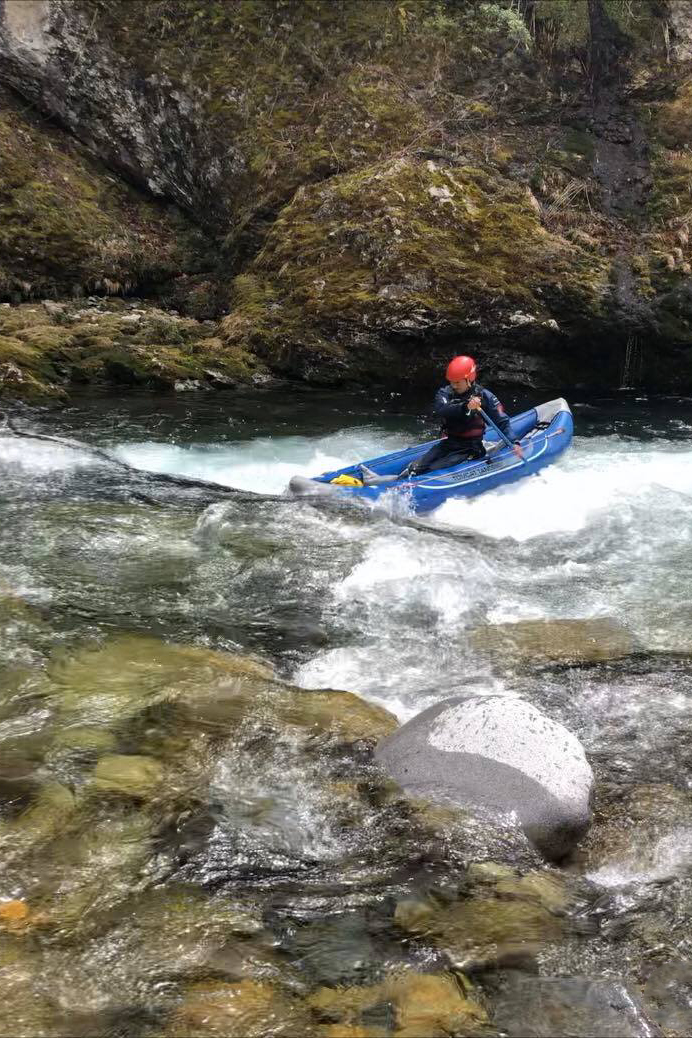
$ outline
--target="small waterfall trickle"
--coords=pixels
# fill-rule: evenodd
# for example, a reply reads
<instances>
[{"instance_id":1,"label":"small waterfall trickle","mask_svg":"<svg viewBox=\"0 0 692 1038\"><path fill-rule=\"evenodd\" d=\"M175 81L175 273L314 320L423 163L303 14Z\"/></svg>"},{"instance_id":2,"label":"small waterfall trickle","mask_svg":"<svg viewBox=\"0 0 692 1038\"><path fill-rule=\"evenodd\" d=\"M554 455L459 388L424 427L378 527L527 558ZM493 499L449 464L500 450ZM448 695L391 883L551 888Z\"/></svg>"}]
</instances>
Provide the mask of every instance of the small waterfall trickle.
<instances>
[{"instance_id":1,"label":"small waterfall trickle","mask_svg":"<svg viewBox=\"0 0 692 1038\"><path fill-rule=\"evenodd\" d=\"M640 387L643 371L643 350L642 345L638 337L634 335L630 335L627 341L621 376L619 390L631 390Z\"/></svg>"}]
</instances>

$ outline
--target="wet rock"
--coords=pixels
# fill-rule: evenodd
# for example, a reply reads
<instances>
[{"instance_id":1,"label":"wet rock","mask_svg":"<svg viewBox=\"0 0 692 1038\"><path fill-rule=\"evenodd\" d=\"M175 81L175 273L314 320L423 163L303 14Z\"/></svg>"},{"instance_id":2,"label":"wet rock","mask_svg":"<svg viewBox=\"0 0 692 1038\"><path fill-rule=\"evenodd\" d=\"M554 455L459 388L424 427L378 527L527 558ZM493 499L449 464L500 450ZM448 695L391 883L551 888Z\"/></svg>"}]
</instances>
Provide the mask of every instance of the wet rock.
<instances>
[{"instance_id":1,"label":"wet rock","mask_svg":"<svg viewBox=\"0 0 692 1038\"><path fill-rule=\"evenodd\" d=\"M586 977L556 978L527 977L519 974L510 974L504 983L500 995L493 999L494 1021L500 1030L511 1038L592 1038L653 1038L663 1034L646 1013L638 996L629 985L617 980L594 980Z\"/></svg>"},{"instance_id":2,"label":"wet rock","mask_svg":"<svg viewBox=\"0 0 692 1038\"><path fill-rule=\"evenodd\" d=\"M65 1033L56 1017L55 1006L45 996L42 983L44 975L42 957L36 949L32 949L26 941L18 942L16 935L5 935L0 932L0 1034L32 1038L39 1035L46 1038L58 1038Z\"/></svg>"},{"instance_id":3,"label":"wet rock","mask_svg":"<svg viewBox=\"0 0 692 1038\"><path fill-rule=\"evenodd\" d=\"M407 1035L433 1034L437 1032L472 1034L479 1031L487 1021L485 1012L480 1005L464 995L455 979L450 976L409 973L400 980L385 984L386 993L392 1000L396 1008L398 1025L395 1033L402 1036Z\"/></svg>"},{"instance_id":4,"label":"wet rock","mask_svg":"<svg viewBox=\"0 0 692 1038\"><path fill-rule=\"evenodd\" d=\"M515 813L528 837L548 858L564 857L589 827L593 774L578 740L563 726L551 720L526 701L508 696L472 696L443 701L418 715L377 746L376 757L405 790L419 796L499 811L508 814Z\"/></svg>"},{"instance_id":5,"label":"wet rock","mask_svg":"<svg viewBox=\"0 0 692 1038\"><path fill-rule=\"evenodd\" d=\"M169 736L168 744L182 738L187 745L202 731L215 738L224 738L240 725L249 721L283 731L288 725L300 730L305 738L322 734L347 743L363 739L374 742L396 729L396 719L381 707L370 704L351 693L331 690L304 690L278 680L272 667L252 658L188 646L168 644L150 637L126 636L110 640L103 647L82 649L54 659L50 667L58 710L71 722L108 727L140 717L149 708L166 704L177 713L178 732ZM156 756L177 757L182 765L194 764L195 753L187 763L184 759L185 746L160 747L150 737L146 740ZM110 766L101 761L99 775ZM199 762L204 756L204 746L200 744Z\"/></svg>"},{"instance_id":6,"label":"wet rock","mask_svg":"<svg viewBox=\"0 0 692 1038\"><path fill-rule=\"evenodd\" d=\"M365 912L347 912L297 928L295 935L286 937L280 949L296 963L300 971L313 982L332 986L353 984L378 974L382 958L382 948L373 939Z\"/></svg>"},{"instance_id":7,"label":"wet rock","mask_svg":"<svg viewBox=\"0 0 692 1038\"><path fill-rule=\"evenodd\" d=\"M472 644L477 651L504 659L532 663L590 663L622 658L636 651L636 644L631 634L615 620L610 618L591 618L587 619L547 620L530 620L507 624L484 626L472 632Z\"/></svg>"},{"instance_id":8,"label":"wet rock","mask_svg":"<svg viewBox=\"0 0 692 1038\"><path fill-rule=\"evenodd\" d=\"M593 826L579 852L580 867L586 869L592 881L608 886L624 886L630 883L655 882L689 874L692 857L692 797L688 792L664 783L623 788L615 787L601 789Z\"/></svg>"},{"instance_id":9,"label":"wet rock","mask_svg":"<svg viewBox=\"0 0 692 1038\"><path fill-rule=\"evenodd\" d=\"M75 753L96 754L108 753L114 750L117 744L117 738L110 732L104 729L85 725L64 728L56 733L54 743L55 749L74 751Z\"/></svg>"},{"instance_id":10,"label":"wet rock","mask_svg":"<svg viewBox=\"0 0 692 1038\"><path fill-rule=\"evenodd\" d=\"M643 995L648 1012L664 1030L666 1034L677 1035L685 1035L692 1034L692 963L688 959L666 963L654 969L647 978L643 986Z\"/></svg>"},{"instance_id":11,"label":"wet rock","mask_svg":"<svg viewBox=\"0 0 692 1038\"><path fill-rule=\"evenodd\" d=\"M160 762L148 756L108 754L99 760L94 773L94 786L100 792L120 794L141 799L149 799L157 793L164 779L165 769Z\"/></svg>"},{"instance_id":12,"label":"wet rock","mask_svg":"<svg viewBox=\"0 0 692 1038\"><path fill-rule=\"evenodd\" d=\"M152 837L154 827L151 818L142 812L130 810L132 805L123 801L123 805L109 804L105 817L94 816L80 817L51 845L42 882L42 901L46 905L47 923L56 937L72 939L78 935L81 939L113 923L107 916L114 906L132 896L132 891L141 878L141 870L153 856Z\"/></svg>"},{"instance_id":13,"label":"wet rock","mask_svg":"<svg viewBox=\"0 0 692 1038\"><path fill-rule=\"evenodd\" d=\"M510 964L532 962L540 948L548 942L559 939L564 929L563 920L543 906L515 898L505 898L480 895L452 903L432 897L402 901L396 906L395 921L401 929L432 942L447 954L458 969L473 972Z\"/></svg>"},{"instance_id":14,"label":"wet rock","mask_svg":"<svg viewBox=\"0 0 692 1038\"><path fill-rule=\"evenodd\" d=\"M261 934L263 927L258 914L221 895L210 897L197 888L180 884L173 884L157 890L148 891L126 902L120 910L127 931L133 934L139 948L138 959L143 972L169 977L190 977L202 970L212 970L216 973L238 973L237 979L242 979L243 959L258 951L253 944L247 944L249 939ZM238 953L233 957L223 954L227 948Z\"/></svg>"},{"instance_id":15,"label":"wet rock","mask_svg":"<svg viewBox=\"0 0 692 1038\"><path fill-rule=\"evenodd\" d=\"M165 1032L167 1038L181 1038L215 1036L222 1038L263 1038L268 1034L281 1038L307 1033L307 1023L298 1001L285 996L273 985L250 979L231 984L219 981L204 981L188 988L183 1001Z\"/></svg>"},{"instance_id":16,"label":"wet rock","mask_svg":"<svg viewBox=\"0 0 692 1038\"><path fill-rule=\"evenodd\" d=\"M333 1030L320 1033L377 1035L386 1034L412 1038L425 1035L461 1034L471 1036L487 1033L487 1014L475 996L470 984L464 984L452 974L425 974L412 971L389 977L379 984L368 987L334 988L320 988L307 999L317 1019L330 1024Z\"/></svg>"},{"instance_id":17,"label":"wet rock","mask_svg":"<svg viewBox=\"0 0 692 1038\"><path fill-rule=\"evenodd\" d=\"M69 654L56 655L49 667L50 676L56 687L55 697L61 713L90 725L99 723L105 726L128 717L160 701L171 700L206 686L219 677L274 677L274 671L270 666L244 656L221 653L192 646L169 644L152 637L132 635L110 639L103 646L83 648Z\"/></svg>"},{"instance_id":18,"label":"wet rock","mask_svg":"<svg viewBox=\"0 0 692 1038\"><path fill-rule=\"evenodd\" d=\"M535 902L551 912L558 913L566 911L570 903L570 897L562 880L556 875L548 875L544 873L533 872L526 875L501 878L495 885L495 892L499 895L508 896Z\"/></svg>"},{"instance_id":19,"label":"wet rock","mask_svg":"<svg viewBox=\"0 0 692 1038\"><path fill-rule=\"evenodd\" d=\"M496 894L535 902L541 905L551 912L559 914L565 911L572 900L564 876L546 870L540 871L533 870L523 875L516 869L491 862L471 863L467 870L467 878L472 885L491 887Z\"/></svg>"},{"instance_id":20,"label":"wet rock","mask_svg":"<svg viewBox=\"0 0 692 1038\"><path fill-rule=\"evenodd\" d=\"M200 688L198 694L182 697L179 702L185 706L188 718L192 721L212 727L222 725L227 729L248 717L280 729L288 725L301 729L306 733L330 735L346 743L364 739L375 742L396 729L397 721L386 709L369 703L352 693L329 690L307 690L278 682L234 681L221 681L212 687Z\"/></svg>"},{"instance_id":21,"label":"wet rock","mask_svg":"<svg viewBox=\"0 0 692 1038\"><path fill-rule=\"evenodd\" d=\"M57 834L73 815L77 807L77 801L71 790L58 782L51 782L42 787L36 796L34 803L15 819L0 826L0 843L7 860L17 857L44 841L49 840Z\"/></svg>"}]
</instances>

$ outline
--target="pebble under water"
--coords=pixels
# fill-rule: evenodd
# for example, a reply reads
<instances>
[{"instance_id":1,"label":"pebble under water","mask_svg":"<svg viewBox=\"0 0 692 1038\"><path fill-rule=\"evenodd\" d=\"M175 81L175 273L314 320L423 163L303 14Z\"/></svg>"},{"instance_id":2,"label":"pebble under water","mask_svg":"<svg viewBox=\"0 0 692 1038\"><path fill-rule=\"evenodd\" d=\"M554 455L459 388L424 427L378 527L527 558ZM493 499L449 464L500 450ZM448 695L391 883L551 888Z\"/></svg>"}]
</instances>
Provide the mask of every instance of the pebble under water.
<instances>
[{"instance_id":1,"label":"pebble under water","mask_svg":"<svg viewBox=\"0 0 692 1038\"><path fill-rule=\"evenodd\" d=\"M431 433L400 399L289 390L230 395L88 399L60 412L17 412L12 426L104 448L138 473L80 447L0 431L0 1035L213 1036L680 1035L692 1033L692 411L690 401L631 399L575 404L575 444L557 465L519 484L472 500L449 502L426 519L279 498L292 474L313 474L425 439ZM525 697L579 736L598 778L594 825L569 861L549 867L512 824L410 799L378 770L371 756L376 740L429 705L469 688ZM249 492L170 483L160 473L177 474Z\"/></svg>"}]
</instances>

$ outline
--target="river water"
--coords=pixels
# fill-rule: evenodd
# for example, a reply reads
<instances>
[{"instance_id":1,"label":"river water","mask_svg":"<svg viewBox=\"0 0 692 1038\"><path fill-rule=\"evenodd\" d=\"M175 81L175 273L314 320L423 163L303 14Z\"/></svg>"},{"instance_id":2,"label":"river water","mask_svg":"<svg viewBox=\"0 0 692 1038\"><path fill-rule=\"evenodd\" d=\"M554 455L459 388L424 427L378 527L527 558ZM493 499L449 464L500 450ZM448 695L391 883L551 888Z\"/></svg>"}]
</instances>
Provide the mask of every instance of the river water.
<instances>
[{"instance_id":1,"label":"river water","mask_svg":"<svg viewBox=\"0 0 692 1038\"><path fill-rule=\"evenodd\" d=\"M449 502L421 524L381 513L276 499L294 473L312 474L428 438L415 402L289 390L233 395L86 399L65 410L18 415L22 427L104 448L143 473L139 476L86 450L17 435L0 436L0 616L2 620L0 726L0 1034L218 1035L633 1034L687 1033L692 1027L692 797L692 602L692 402L632 399L575 404L576 440L560 463L518 485L469 501ZM371 746L385 713L313 726L303 717L309 690L346 690L402 720L467 687L525 696L580 736L599 780L594 827L581 849L559 869L548 867L512 828L408 801L372 765ZM266 495L261 498L163 482L155 473L184 475ZM237 660L233 702L219 674ZM272 695L289 695L293 697L279 716ZM122 776L123 759L136 761L136 773Z\"/></svg>"}]
</instances>

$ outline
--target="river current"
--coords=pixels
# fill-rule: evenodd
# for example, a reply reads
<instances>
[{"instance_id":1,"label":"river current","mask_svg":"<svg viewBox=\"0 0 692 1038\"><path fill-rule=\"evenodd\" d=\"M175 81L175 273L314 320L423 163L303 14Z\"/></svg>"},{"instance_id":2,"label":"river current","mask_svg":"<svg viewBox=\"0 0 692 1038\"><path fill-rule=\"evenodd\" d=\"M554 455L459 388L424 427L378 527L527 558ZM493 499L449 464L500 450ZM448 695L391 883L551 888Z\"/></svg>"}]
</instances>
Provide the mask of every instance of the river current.
<instances>
[{"instance_id":1,"label":"river current","mask_svg":"<svg viewBox=\"0 0 692 1038\"><path fill-rule=\"evenodd\" d=\"M14 428L80 440L142 471L139 476L86 449L9 433L0 434L0 676L0 993L0 1034L223 1035L631 1034L688 1033L692 1027L692 735L692 402L636 398L576 403L574 444L558 464L519 484L472 500L449 502L421 523L400 515L276 499L294 473L310 475L428 438L415 406L394 398L290 391L232 395L86 400L61 411L16 414ZM292 713L286 726L258 709L250 683L242 708L180 711L223 667L221 652L270 667L294 690L345 690L404 721L431 704L469 687L525 696L580 737L597 775L596 817L583 847L559 869L546 866L516 831L407 802L374 768L365 736L343 742L327 727L319 737ZM185 476L264 495L260 498L158 481L157 472ZM601 984L618 985L623 1004L616 1013ZM139 762L135 777L115 772L128 755ZM410 977L436 978L438 989L412 989ZM446 992L460 1003L441 1016Z\"/></svg>"}]
</instances>

